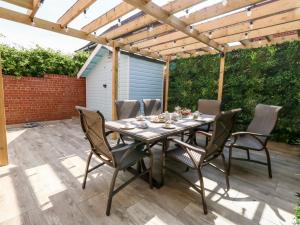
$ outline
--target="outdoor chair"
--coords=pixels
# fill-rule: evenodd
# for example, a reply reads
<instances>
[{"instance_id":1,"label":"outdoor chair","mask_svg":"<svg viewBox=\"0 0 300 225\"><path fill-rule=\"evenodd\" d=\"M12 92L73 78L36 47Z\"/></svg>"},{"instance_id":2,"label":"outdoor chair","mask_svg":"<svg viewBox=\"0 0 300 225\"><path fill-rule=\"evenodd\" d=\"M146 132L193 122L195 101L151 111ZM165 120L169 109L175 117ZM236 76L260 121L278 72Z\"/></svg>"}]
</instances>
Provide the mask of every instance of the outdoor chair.
<instances>
[{"instance_id":1,"label":"outdoor chair","mask_svg":"<svg viewBox=\"0 0 300 225\"><path fill-rule=\"evenodd\" d=\"M270 157L269 151L267 148L267 143L270 136L275 127L278 120L278 114L282 107L278 106L266 105L262 104L258 104L255 109L255 113L253 119L249 125L246 131L242 132L237 132L232 134L232 141L229 145L229 152L228 173L230 173L231 161L232 159L249 161L269 166L268 169L269 178L272 178L271 162ZM267 163L251 159L249 150L256 151L265 151L267 160ZM245 150L247 153L247 158L240 158L232 157L233 148Z\"/></svg>"},{"instance_id":2,"label":"outdoor chair","mask_svg":"<svg viewBox=\"0 0 300 225\"><path fill-rule=\"evenodd\" d=\"M115 169L110 185L110 186L106 211L106 216L110 215L110 212L112 201L113 196L130 183L137 178L149 172L149 180L150 188L152 188L152 171L151 173L152 157L148 151L144 150L144 145L138 142L126 145L127 144L122 144L112 147L108 144L107 136L113 132L111 131L105 132L105 120L102 114L98 111L92 111L82 107L75 107L79 112L82 129L86 136L91 146L91 150L89 155L87 161L83 183L81 188L85 189L87 177L88 174L101 166L105 164ZM150 164L149 168L144 170L131 178L127 181L115 189L115 183L119 170L125 170L136 164L141 162L145 157L150 157ZM103 162L98 165L94 166L93 168L89 168L90 162L93 155Z\"/></svg>"},{"instance_id":3,"label":"outdoor chair","mask_svg":"<svg viewBox=\"0 0 300 225\"><path fill-rule=\"evenodd\" d=\"M135 118L136 116L140 115L140 102L136 100L122 100L114 102L116 103L117 118L118 120L131 118ZM125 142L125 140L130 141L132 141L132 138L120 135L120 136L117 142L119 144L121 140L124 144Z\"/></svg>"},{"instance_id":4,"label":"outdoor chair","mask_svg":"<svg viewBox=\"0 0 300 225\"><path fill-rule=\"evenodd\" d=\"M114 103L116 104L117 116L118 120L130 118L134 118L140 114L140 102L137 100L121 100Z\"/></svg>"},{"instance_id":5,"label":"outdoor chair","mask_svg":"<svg viewBox=\"0 0 300 225\"><path fill-rule=\"evenodd\" d=\"M162 104L160 99L143 99L144 113L145 116L158 115L162 113Z\"/></svg>"},{"instance_id":6,"label":"outdoor chair","mask_svg":"<svg viewBox=\"0 0 300 225\"><path fill-rule=\"evenodd\" d=\"M223 151L224 146L228 138L230 137L237 113L241 111L241 109L235 109L227 112L222 112L216 116L213 132L213 134L202 131L198 131L206 136L210 136L210 140L207 146L203 148L198 146L194 146L179 140L175 139L170 140L175 143L175 148L165 152L167 158L177 161L183 164L189 168L197 170L200 186L201 187L197 186L182 175L178 172L170 168L165 166L166 169L178 175L190 184L195 190L201 194L203 206L204 214L207 214L207 207L205 197L205 192L202 173L202 168L207 165L210 165L214 168L224 173L226 181L227 191L230 189L228 174L224 156ZM211 161L215 159L220 156L221 156L223 164L223 169L218 167L217 165L211 163Z\"/></svg>"},{"instance_id":7,"label":"outdoor chair","mask_svg":"<svg viewBox=\"0 0 300 225\"><path fill-rule=\"evenodd\" d=\"M198 101L197 108L198 112L202 113L203 114L212 115L216 116L217 115L221 112L221 102L217 100L199 99ZM196 133L201 134L201 131L207 132L211 132L212 130L213 125L212 127L209 123L209 125L205 125L200 127ZM209 137L207 136L205 136L205 146L206 144L207 146ZM197 143L196 140L196 134L194 142Z\"/></svg>"}]
</instances>

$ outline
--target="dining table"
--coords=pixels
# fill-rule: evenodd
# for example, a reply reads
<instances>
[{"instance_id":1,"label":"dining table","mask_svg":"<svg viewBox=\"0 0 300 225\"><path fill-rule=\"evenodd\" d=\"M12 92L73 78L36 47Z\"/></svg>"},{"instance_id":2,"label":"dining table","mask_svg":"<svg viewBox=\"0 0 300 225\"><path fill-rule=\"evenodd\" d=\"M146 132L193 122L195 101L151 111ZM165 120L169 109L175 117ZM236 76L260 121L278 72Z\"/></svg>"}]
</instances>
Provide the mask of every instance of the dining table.
<instances>
[{"instance_id":1,"label":"dining table","mask_svg":"<svg viewBox=\"0 0 300 225\"><path fill-rule=\"evenodd\" d=\"M145 144L147 150L152 154L153 160L152 164L153 178L153 185L158 188L162 186L164 181L163 180L164 176L163 172L164 160L164 152L166 151L168 139L170 137L182 135L186 133L193 135L197 129L198 129L202 126L209 125L214 122L215 116L213 115L200 114L196 119L192 115L172 122L168 126L163 122L153 120L154 116L132 118L124 119L113 121L106 121L105 126L106 129L116 132L125 137L129 137L134 140L141 142ZM134 173L139 172L138 169L131 168L130 172ZM158 145L162 146L159 148L152 148ZM192 136L187 139L192 141ZM149 178L144 177L145 181Z\"/></svg>"}]
</instances>

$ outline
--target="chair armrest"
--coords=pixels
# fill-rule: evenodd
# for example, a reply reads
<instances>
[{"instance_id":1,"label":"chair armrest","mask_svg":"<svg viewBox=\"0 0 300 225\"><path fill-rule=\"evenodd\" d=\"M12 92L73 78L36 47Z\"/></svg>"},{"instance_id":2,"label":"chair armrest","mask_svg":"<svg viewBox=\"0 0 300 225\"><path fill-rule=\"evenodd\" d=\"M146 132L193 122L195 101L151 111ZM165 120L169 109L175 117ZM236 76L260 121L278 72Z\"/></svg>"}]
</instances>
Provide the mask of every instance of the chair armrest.
<instances>
[{"instance_id":1,"label":"chair armrest","mask_svg":"<svg viewBox=\"0 0 300 225\"><path fill-rule=\"evenodd\" d=\"M234 138L233 142L230 144L233 145L236 143L238 137L244 135L250 135L254 138L263 146L266 144L266 141L262 141L259 137L265 137L267 138L271 136L269 135L268 135L257 133L244 131L242 132L238 132L232 133L232 137Z\"/></svg>"},{"instance_id":2,"label":"chair armrest","mask_svg":"<svg viewBox=\"0 0 300 225\"><path fill-rule=\"evenodd\" d=\"M105 133L106 137L107 136L115 132L113 131L108 131L106 132Z\"/></svg>"},{"instance_id":3,"label":"chair armrest","mask_svg":"<svg viewBox=\"0 0 300 225\"><path fill-rule=\"evenodd\" d=\"M238 132L232 133L232 136L239 136L249 134L247 135L257 136L266 137L270 137L271 135L262 134L258 133L244 131L242 132Z\"/></svg>"},{"instance_id":4,"label":"chair armrest","mask_svg":"<svg viewBox=\"0 0 300 225\"><path fill-rule=\"evenodd\" d=\"M196 131L196 133L200 133L206 136L211 137L212 135L212 134L204 131L198 130L200 131Z\"/></svg>"},{"instance_id":5,"label":"chair armrest","mask_svg":"<svg viewBox=\"0 0 300 225\"><path fill-rule=\"evenodd\" d=\"M193 146L189 144L174 138L171 138L167 139L179 145L184 149L187 148L201 153L206 154L206 151L197 147Z\"/></svg>"},{"instance_id":6,"label":"chair armrest","mask_svg":"<svg viewBox=\"0 0 300 225\"><path fill-rule=\"evenodd\" d=\"M203 162L204 160L205 154L206 156L206 151L203 149L201 149L186 143L179 140L170 138L169 140L176 143L177 144L186 152L193 163L195 167L195 168L199 168ZM194 158L194 153L193 155L192 151L198 152L200 155L200 159L199 161Z\"/></svg>"},{"instance_id":7,"label":"chair armrest","mask_svg":"<svg viewBox=\"0 0 300 225\"><path fill-rule=\"evenodd\" d=\"M116 146L111 152L113 153L116 152L126 151L131 149L135 149L140 146L145 144L141 143L142 142L134 142L136 143L128 144L122 144L118 145L121 147Z\"/></svg>"},{"instance_id":8,"label":"chair armrest","mask_svg":"<svg viewBox=\"0 0 300 225\"><path fill-rule=\"evenodd\" d=\"M121 144L122 146L121 145L118 149L118 145L117 148L112 150L111 152L113 153L125 151L125 152L122 156L120 160L121 161L123 161L130 153L134 151L140 146L143 148L144 147L144 143L140 142L136 142L134 143L123 146L125 145Z\"/></svg>"}]
</instances>

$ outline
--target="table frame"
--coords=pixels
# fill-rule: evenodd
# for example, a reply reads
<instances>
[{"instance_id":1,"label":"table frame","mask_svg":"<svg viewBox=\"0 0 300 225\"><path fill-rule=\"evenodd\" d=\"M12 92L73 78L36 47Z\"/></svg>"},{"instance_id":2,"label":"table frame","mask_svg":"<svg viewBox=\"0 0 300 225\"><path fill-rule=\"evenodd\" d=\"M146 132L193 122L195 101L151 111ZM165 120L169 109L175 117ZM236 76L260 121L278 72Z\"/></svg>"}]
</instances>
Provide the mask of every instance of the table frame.
<instances>
[{"instance_id":1,"label":"table frame","mask_svg":"<svg viewBox=\"0 0 300 225\"><path fill-rule=\"evenodd\" d=\"M137 134L133 134L130 130L127 130L111 125L111 123L123 124L127 122L132 122L137 120L133 118L129 119L125 119L116 121L109 121L105 123L106 129L116 132L124 136L128 136L132 138L145 144L147 149L153 157L153 153L152 153L151 149L156 143L162 142L162 151L161 158L162 166L160 170L161 176L161 181L159 182L152 177L154 187L159 188L164 185L164 176L165 152L167 148L167 137L174 136L189 131L189 135L193 135L197 129L202 126L211 124L214 121L196 121L199 123L191 126L181 127L177 129L171 130L166 130L166 132L162 134L158 134L157 136L150 138L143 137ZM134 174L142 172L142 169L145 169L145 164L143 163L137 166L137 170L131 167L127 170ZM149 175L145 174L142 178L148 182ZM188 121L195 121L191 119L182 119ZM188 140L194 140L191 136ZM153 166L153 161L151 166Z\"/></svg>"}]
</instances>

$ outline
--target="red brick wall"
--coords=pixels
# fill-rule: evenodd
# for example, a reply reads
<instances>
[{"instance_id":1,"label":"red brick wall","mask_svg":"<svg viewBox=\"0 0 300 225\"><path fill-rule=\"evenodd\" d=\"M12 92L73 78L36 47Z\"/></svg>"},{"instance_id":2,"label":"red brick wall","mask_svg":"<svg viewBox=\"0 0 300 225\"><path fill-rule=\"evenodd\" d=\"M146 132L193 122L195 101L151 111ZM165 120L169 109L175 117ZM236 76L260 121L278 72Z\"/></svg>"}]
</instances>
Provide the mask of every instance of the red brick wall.
<instances>
[{"instance_id":1,"label":"red brick wall","mask_svg":"<svg viewBox=\"0 0 300 225\"><path fill-rule=\"evenodd\" d=\"M7 124L12 124L41 121L67 119L77 115L77 111L73 108L77 105L85 106L86 97L85 84L85 79L81 79L73 78L61 75L46 75L42 78L28 77L17 78L13 76L6 76L4 78L4 84L5 106Z\"/></svg>"}]
</instances>

